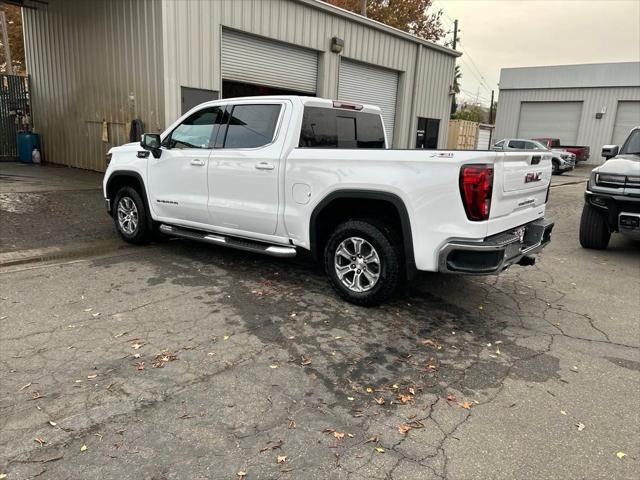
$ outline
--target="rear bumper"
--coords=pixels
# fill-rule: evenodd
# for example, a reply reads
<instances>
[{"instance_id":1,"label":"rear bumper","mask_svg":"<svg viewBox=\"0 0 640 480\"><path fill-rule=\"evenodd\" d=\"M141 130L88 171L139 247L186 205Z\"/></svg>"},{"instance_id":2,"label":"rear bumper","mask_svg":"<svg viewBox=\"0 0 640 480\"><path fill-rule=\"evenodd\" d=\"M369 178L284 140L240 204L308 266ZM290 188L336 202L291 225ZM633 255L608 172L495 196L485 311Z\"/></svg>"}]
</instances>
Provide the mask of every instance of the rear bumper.
<instances>
[{"instance_id":1,"label":"rear bumper","mask_svg":"<svg viewBox=\"0 0 640 480\"><path fill-rule=\"evenodd\" d=\"M509 267L538 252L548 244L554 223L541 218L532 222L517 228L488 237L480 242L460 241L454 240L447 243L442 247L439 253L439 266L438 271L448 273L483 274L491 274L498 273Z\"/></svg>"}]
</instances>

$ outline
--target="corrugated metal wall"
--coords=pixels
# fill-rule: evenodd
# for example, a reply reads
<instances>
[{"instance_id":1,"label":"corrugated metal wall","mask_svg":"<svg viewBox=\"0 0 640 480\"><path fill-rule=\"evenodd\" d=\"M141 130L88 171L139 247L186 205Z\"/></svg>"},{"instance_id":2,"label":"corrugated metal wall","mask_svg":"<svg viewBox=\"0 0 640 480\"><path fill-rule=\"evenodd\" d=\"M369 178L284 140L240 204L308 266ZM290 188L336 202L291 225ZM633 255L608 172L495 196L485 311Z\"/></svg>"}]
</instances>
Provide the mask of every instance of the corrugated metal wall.
<instances>
[{"instance_id":1,"label":"corrugated metal wall","mask_svg":"<svg viewBox=\"0 0 640 480\"><path fill-rule=\"evenodd\" d=\"M330 51L331 38L337 36L345 40L343 57L400 71L394 140L395 147L414 147L416 120L411 118L413 100L415 95L414 115L441 119L440 144L446 143L450 101L448 90L452 81L455 59L449 54L423 46L418 63L420 72L417 89L413 89L418 43L354 21L321 8L317 8L310 1L280 0L224 0L184 2L180 0L162 0L162 25L166 47L164 51L166 108L165 123L173 122L180 114L180 86L186 86L220 91L222 87L220 64L222 27L226 27L313 49L319 52L318 95L336 99L340 56Z\"/></svg>"},{"instance_id":2,"label":"corrugated metal wall","mask_svg":"<svg viewBox=\"0 0 640 480\"><path fill-rule=\"evenodd\" d=\"M33 115L35 128L42 134L44 160L51 162L93 170L105 170L104 155L109 146L126 143L128 136L125 131L125 124L138 115L150 130L158 130L164 127L164 97L163 92L161 4L153 0L85 0L81 1L61 0L48 0L48 4L38 4L37 10L23 9L27 67L31 76ZM109 143L101 142L102 120L108 121Z\"/></svg>"},{"instance_id":3,"label":"corrugated metal wall","mask_svg":"<svg viewBox=\"0 0 640 480\"><path fill-rule=\"evenodd\" d=\"M496 120L495 141L507 137L513 137L517 133L521 102L534 101L583 101L580 123L578 130L577 144L590 146L591 157L587 163L598 164L605 160L600 155L600 150L603 145L611 143L612 139L618 101L631 100L640 100L640 87L617 87L613 88L573 88L518 90L500 90ZM607 110L602 119L595 119L596 113L602 111L603 107Z\"/></svg>"}]
</instances>

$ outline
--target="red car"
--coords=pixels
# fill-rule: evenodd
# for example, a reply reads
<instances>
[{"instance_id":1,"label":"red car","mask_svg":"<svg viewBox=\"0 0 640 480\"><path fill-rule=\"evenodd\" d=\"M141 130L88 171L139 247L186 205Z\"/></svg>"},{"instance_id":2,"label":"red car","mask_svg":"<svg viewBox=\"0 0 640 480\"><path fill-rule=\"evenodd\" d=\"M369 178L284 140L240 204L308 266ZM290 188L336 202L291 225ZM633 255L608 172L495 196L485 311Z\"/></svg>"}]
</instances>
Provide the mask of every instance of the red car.
<instances>
[{"instance_id":1,"label":"red car","mask_svg":"<svg viewBox=\"0 0 640 480\"><path fill-rule=\"evenodd\" d=\"M590 146L573 146L561 145L560 139L554 138L536 138L532 139L544 144L548 149L563 149L571 153L575 154L576 158L576 162L582 161L586 161L590 156Z\"/></svg>"}]
</instances>

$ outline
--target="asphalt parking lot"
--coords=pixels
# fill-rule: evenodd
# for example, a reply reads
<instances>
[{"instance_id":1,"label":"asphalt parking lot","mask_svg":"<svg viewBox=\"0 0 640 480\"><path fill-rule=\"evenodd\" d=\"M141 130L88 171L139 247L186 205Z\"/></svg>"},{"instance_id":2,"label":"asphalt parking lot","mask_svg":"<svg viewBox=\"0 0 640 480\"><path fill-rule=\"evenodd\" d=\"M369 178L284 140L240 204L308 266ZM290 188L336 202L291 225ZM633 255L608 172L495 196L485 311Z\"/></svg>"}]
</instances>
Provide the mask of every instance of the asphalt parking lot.
<instances>
[{"instance_id":1,"label":"asphalt parking lot","mask_svg":"<svg viewBox=\"0 0 640 480\"><path fill-rule=\"evenodd\" d=\"M552 242L533 267L514 267L500 276L474 277L425 274L410 284L396 300L382 307L367 310L340 301L332 292L320 270L304 258L285 261L183 241L169 241L143 248L122 248L103 211L95 179L87 182L87 188L58 191L54 196L82 195L86 205L74 218L95 218L96 224L71 234L75 243L107 242L101 249L63 258L17 263L0 268L0 471L8 479L448 479L636 479L640 456L640 245L615 234L607 251L583 250L577 240L586 168L554 179L547 216L556 222ZM25 249L48 248L70 235L64 227L29 210L24 215L36 233L40 222L55 224L55 235L20 235L3 231L1 250L8 255ZM16 197L29 204L29 192L8 188L16 173L3 174L0 213L5 219ZM51 194L46 186L33 189L32 194ZM74 209L61 201L62 213Z\"/></svg>"}]
</instances>

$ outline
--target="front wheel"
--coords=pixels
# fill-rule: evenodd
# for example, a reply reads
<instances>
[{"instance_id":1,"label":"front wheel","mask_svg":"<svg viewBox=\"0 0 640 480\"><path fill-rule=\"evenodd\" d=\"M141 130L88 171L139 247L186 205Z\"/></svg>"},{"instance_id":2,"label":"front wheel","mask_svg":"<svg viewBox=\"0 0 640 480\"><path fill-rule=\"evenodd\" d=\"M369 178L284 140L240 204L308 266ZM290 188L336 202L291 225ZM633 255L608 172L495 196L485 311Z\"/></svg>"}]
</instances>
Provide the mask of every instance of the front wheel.
<instances>
[{"instance_id":1,"label":"front wheel","mask_svg":"<svg viewBox=\"0 0 640 480\"><path fill-rule=\"evenodd\" d=\"M395 232L384 223L373 220L351 220L341 224L334 230L326 244L324 254L324 266L332 286L342 298L352 303L363 306L373 306L382 303L395 293L403 278L402 260L403 256L399 240Z\"/></svg>"},{"instance_id":2,"label":"front wheel","mask_svg":"<svg viewBox=\"0 0 640 480\"><path fill-rule=\"evenodd\" d=\"M554 161L552 164L552 174L554 175L558 175L559 173L559 163Z\"/></svg>"},{"instance_id":3,"label":"front wheel","mask_svg":"<svg viewBox=\"0 0 640 480\"><path fill-rule=\"evenodd\" d=\"M584 248L595 249L603 249L607 248L610 239L611 233L607 224L605 216L590 205L585 203L581 217L579 237L580 243Z\"/></svg>"},{"instance_id":4,"label":"front wheel","mask_svg":"<svg viewBox=\"0 0 640 480\"><path fill-rule=\"evenodd\" d=\"M146 206L138 191L131 187L125 186L120 189L115 196L113 216L116 227L121 237L126 241L133 244L146 244L151 240L152 232L147 211Z\"/></svg>"}]
</instances>

